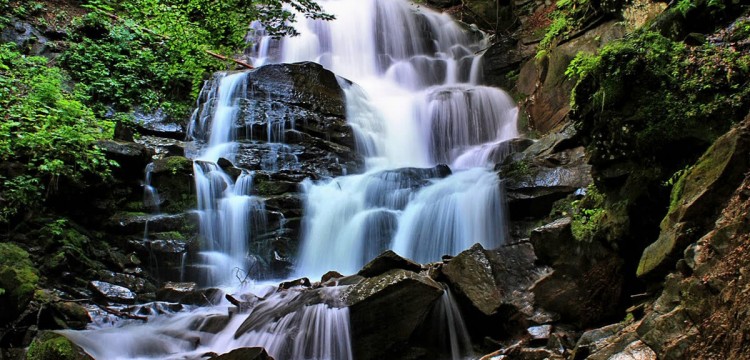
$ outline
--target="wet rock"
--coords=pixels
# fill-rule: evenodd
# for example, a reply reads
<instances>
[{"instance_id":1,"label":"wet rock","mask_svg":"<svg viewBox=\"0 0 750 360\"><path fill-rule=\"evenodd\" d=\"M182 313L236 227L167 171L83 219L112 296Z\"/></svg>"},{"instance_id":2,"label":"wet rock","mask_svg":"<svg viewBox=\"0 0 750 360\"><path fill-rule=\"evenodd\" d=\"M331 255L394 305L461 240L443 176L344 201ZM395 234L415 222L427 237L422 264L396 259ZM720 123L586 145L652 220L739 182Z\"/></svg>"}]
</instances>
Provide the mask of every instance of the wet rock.
<instances>
[{"instance_id":1,"label":"wet rock","mask_svg":"<svg viewBox=\"0 0 750 360\"><path fill-rule=\"evenodd\" d=\"M140 134L156 136L164 138L169 138L179 140L184 140L186 136L184 125L173 120L160 108L159 108L152 112L149 112L142 108L138 107L133 111L133 121Z\"/></svg>"},{"instance_id":2,"label":"wet rock","mask_svg":"<svg viewBox=\"0 0 750 360\"><path fill-rule=\"evenodd\" d=\"M109 230L123 234L142 234L148 225L149 232L162 232L177 231L183 233L194 233L197 222L198 224L197 214L191 213L186 213L171 215L152 215L137 213L118 213L109 219L106 225Z\"/></svg>"},{"instance_id":3,"label":"wet rock","mask_svg":"<svg viewBox=\"0 0 750 360\"><path fill-rule=\"evenodd\" d=\"M233 350L228 353L212 357L209 359L216 360L274 360L266 351L266 350L260 347L249 347L247 348L241 348Z\"/></svg>"},{"instance_id":4,"label":"wet rock","mask_svg":"<svg viewBox=\"0 0 750 360\"><path fill-rule=\"evenodd\" d=\"M146 169L151 171L151 184L156 190L162 203L160 208L161 212L168 213L178 213L188 211L197 207L197 201L195 197L195 183L193 171L193 161L182 156L171 156L155 160L151 166Z\"/></svg>"},{"instance_id":5,"label":"wet rock","mask_svg":"<svg viewBox=\"0 0 750 360\"><path fill-rule=\"evenodd\" d=\"M374 277L395 269L401 269L414 272L418 272L421 271L421 265L410 260L400 256L391 250L386 251L365 265L357 274L364 277Z\"/></svg>"},{"instance_id":6,"label":"wet rock","mask_svg":"<svg viewBox=\"0 0 750 360\"><path fill-rule=\"evenodd\" d=\"M63 336L52 332L42 332L31 344L26 355L26 359L31 360L94 360L84 350Z\"/></svg>"},{"instance_id":7,"label":"wet rock","mask_svg":"<svg viewBox=\"0 0 750 360\"><path fill-rule=\"evenodd\" d=\"M289 289L295 287L304 287L308 288L311 287L311 283L309 279L304 277L302 278L290 281L283 282L279 285L278 290L280 291Z\"/></svg>"},{"instance_id":8,"label":"wet rock","mask_svg":"<svg viewBox=\"0 0 750 360\"><path fill-rule=\"evenodd\" d=\"M153 152L145 147L144 145L132 142L123 142L112 140L100 140L96 142L96 146L104 152L108 159L116 161L120 166L115 169L115 173L124 178L136 177L137 178L142 178L143 171L147 164L150 163Z\"/></svg>"},{"instance_id":9,"label":"wet rock","mask_svg":"<svg viewBox=\"0 0 750 360\"><path fill-rule=\"evenodd\" d=\"M127 304L134 303L136 299L136 294L128 288L101 281L89 281L89 289L93 290L95 294L109 301Z\"/></svg>"},{"instance_id":10,"label":"wet rock","mask_svg":"<svg viewBox=\"0 0 750 360\"><path fill-rule=\"evenodd\" d=\"M401 269L395 269L375 277L368 278L349 288L345 295L345 300L349 305L352 340L352 350L356 359L383 359L398 344L407 342L413 332L422 321L433 304L443 293L442 287L430 278L413 272Z\"/></svg>"},{"instance_id":11,"label":"wet rock","mask_svg":"<svg viewBox=\"0 0 750 360\"><path fill-rule=\"evenodd\" d=\"M180 156L184 157L186 154L186 147L191 147L192 144L179 140L154 136L143 135L134 141L141 144L142 144L154 152L156 158L161 158L175 156Z\"/></svg>"},{"instance_id":12,"label":"wet rock","mask_svg":"<svg viewBox=\"0 0 750 360\"><path fill-rule=\"evenodd\" d=\"M174 302L184 304L204 306L208 306L217 304L225 294L220 289L212 288L202 289L198 289L196 284L191 282L167 282L164 286L157 291L156 295L157 299L161 301Z\"/></svg>"},{"instance_id":13,"label":"wet rock","mask_svg":"<svg viewBox=\"0 0 750 360\"><path fill-rule=\"evenodd\" d=\"M687 246L705 234L713 225L720 208L742 181L745 173L750 166L750 159L747 155L750 149L750 121L746 121L743 125L735 128L717 140L688 172L683 175L675 185L671 196L672 202L668 213L661 223L659 238L645 249L638 266L637 275L641 277L664 275L665 271L672 268Z\"/></svg>"},{"instance_id":14,"label":"wet rock","mask_svg":"<svg viewBox=\"0 0 750 360\"><path fill-rule=\"evenodd\" d=\"M321 277L321 283L325 283L331 280L337 280L345 276L343 276L343 275L338 272L334 271L330 271L326 273Z\"/></svg>"},{"instance_id":15,"label":"wet rock","mask_svg":"<svg viewBox=\"0 0 750 360\"><path fill-rule=\"evenodd\" d=\"M483 248L480 244L476 244L469 249L461 253L452 259L447 265L443 266L442 271L452 289L457 293L469 299L472 305L486 315L491 315L495 313L503 302L503 290L498 288L493 273L490 261L487 257Z\"/></svg>"},{"instance_id":16,"label":"wet rock","mask_svg":"<svg viewBox=\"0 0 750 360\"><path fill-rule=\"evenodd\" d=\"M136 292L144 292L147 288L147 284L145 279L137 277L133 275L129 274L117 273L112 271L102 270L97 273L98 277L103 281L117 285L123 286Z\"/></svg>"},{"instance_id":17,"label":"wet rock","mask_svg":"<svg viewBox=\"0 0 750 360\"><path fill-rule=\"evenodd\" d=\"M198 331L212 334L216 334L220 332L225 329L229 322L231 316L221 315L209 315L199 320L199 324L196 324L195 329Z\"/></svg>"},{"instance_id":18,"label":"wet rock","mask_svg":"<svg viewBox=\"0 0 750 360\"><path fill-rule=\"evenodd\" d=\"M365 200L370 207L382 207L399 210L405 207L411 194L428 185L431 184L431 179L444 178L452 174L450 169L447 165L441 164L431 168L401 168L379 172L373 175L366 191Z\"/></svg>"}]
</instances>

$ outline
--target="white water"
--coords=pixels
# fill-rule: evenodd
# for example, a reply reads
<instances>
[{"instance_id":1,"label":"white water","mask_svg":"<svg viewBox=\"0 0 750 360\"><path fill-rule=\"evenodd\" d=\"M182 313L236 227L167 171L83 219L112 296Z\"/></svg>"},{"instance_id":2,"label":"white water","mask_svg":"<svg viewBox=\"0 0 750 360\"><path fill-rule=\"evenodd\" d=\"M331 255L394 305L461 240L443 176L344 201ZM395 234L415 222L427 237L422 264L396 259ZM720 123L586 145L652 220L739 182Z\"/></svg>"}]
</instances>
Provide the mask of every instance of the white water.
<instances>
[{"instance_id":1,"label":"white water","mask_svg":"<svg viewBox=\"0 0 750 360\"><path fill-rule=\"evenodd\" d=\"M303 184L306 194L302 244L297 266L298 274L315 279L331 269L350 274L388 247L421 262L438 261L441 255L457 253L478 242L491 249L503 243L505 234L502 191L497 176L491 169L499 143L517 136L516 125L517 109L507 94L497 89L481 86L481 58L475 54L487 45L478 33L465 30L447 16L412 6L401 0L322 0L319 5L338 19L329 23L298 18L301 37L276 41L266 38L260 39L254 64L314 60L359 85L348 85L344 80L348 121L355 130L359 151L366 156L367 173ZM242 346L263 346L277 359L352 359L347 308L334 304L338 294L326 294L331 301L304 305L284 314L276 312L298 303L305 292L289 291L259 295L266 298L248 314L235 315L216 335L200 329L207 318L227 315L228 304L223 300L216 306L154 317L145 325L64 333L98 359L195 359L208 352L223 353ZM245 171L235 179L216 165L221 157L233 161L238 148L232 126L239 111L241 94L248 93L245 73L227 75L201 92L201 105L194 115L190 133L207 144L196 156L194 165L203 248L201 264L207 269L207 285L237 285L239 275L249 267L248 242L266 226L263 200L251 195L252 173ZM465 356L467 339L454 303L446 292L436 311L446 325L453 359ZM440 180L436 170L416 177L395 169L406 167L432 167L441 163L449 164L454 174ZM258 320L245 331L237 333L249 317ZM284 141L269 132L268 142ZM281 152L284 144L275 144Z\"/></svg>"},{"instance_id":2,"label":"white water","mask_svg":"<svg viewBox=\"0 0 750 360\"><path fill-rule=\"evenodd\" d=\"M276 359L304 359L317 360L332 359L351 360L352 354L348 340L350 336L348 308L322 303L301 307L296 311L282 313L285 307L300 301L305 293L294 289L284 292L275 293L275 288L268 286L257 286L244 294L254 298L253 293L265 298L261 305L256 306L248 313L226 318L230 305L226 300L216 299L218 305L211 307L197 307L188 312L162 313L158 316L149 316L149 323L122 327L98 326L86 331L60 331L97 360L143 359L203 359L207 353L225 353L240 347L262 346ZM320 296L335 304L339 297L335 289L319 289ZM236 334L247 318L264 319L249 331ZM219 328L211 325L212 321L227 322Z\"/></svg>"},{"instance_id":3,"label":"white water","mask_svg":"<svg viewBox=\"0 0 750 360\"><path fill-rule=\"evenodd\" d=\"M304 233L297 269L297 275L315 278L330 270L353 273L386 248L421 262L437 261L445 254L454 255L478 242L487 248L497 247L504 241L505 231L502 190L497 177L490 169L499 144L518 135L516 128L517 109L512 99L502 90L481 85L481 57L475 54L487 45L480 33L463 28L449 17L399 0L320 1L324 10L335 15L337 21L325 22L304 19L296 26L301 36L276 43L268 39L260 39L255 58L255 66L273 62L315 61L357 84L350 86L342 82L346 95L348 120L355 131L359 151L366 156L367 173L304 184L306 195ZM377 176L384 170L405 167L431 167L441 163L450 165L455 174L444 179L434 179L425 187L406 177L384 181ZM373 194L389 197L389 201L372 201Z\"/></svg>"}]
</instances>

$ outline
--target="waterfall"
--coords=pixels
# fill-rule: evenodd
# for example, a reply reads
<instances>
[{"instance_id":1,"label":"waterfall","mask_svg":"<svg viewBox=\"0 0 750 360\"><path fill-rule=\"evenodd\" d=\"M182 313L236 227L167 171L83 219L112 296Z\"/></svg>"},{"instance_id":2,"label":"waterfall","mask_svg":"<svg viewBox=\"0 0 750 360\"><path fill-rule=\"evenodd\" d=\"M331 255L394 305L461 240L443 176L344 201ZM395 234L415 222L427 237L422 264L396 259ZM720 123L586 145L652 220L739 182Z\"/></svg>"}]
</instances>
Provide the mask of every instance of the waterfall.
<instances>
[{"instance_id":1,"label":"waterfall","mask_svg":"<svg viewBox=\"0 0 750 360\"><path fill-rule=\"evenodd\" d=\"M478 241L486 248L500 247L506 236L504 204L501 182L491 167L504 150L503 142L516 136L517 107L505 92L481 84L481 50L488 46L482 33L454 22L450 17L400 0L319 0L323 10L336 16L336 21L325 22L297 16L300 36L278 40L263 36L262 24L251 25L257 35L253 56L254 65L313 60L352 82L338 78L346 98L346 116L357 141L357 151L365 157L366 172L318 180L303 180L304 211L301 242L296 267L297 274L315 279L332 269L350 275L387 248L420 262L438 261L442 255L459 253ZM126 359L201 358L207 353L224 353L242 346L264 346L275 359L352 359L348 311L336 288L267 290L251 283L251 288L233 288L233 294L258 300L248 312L227 316L228 302L222 298L215 306L192 308L188 311L152 316L146 325L63 332L93 356L102 359ZM231 167L243 145L241 137L265 142L258 168L273 172L294 169L300 165L289 144L285 144L284 130L296 126L270 116L261 135L237 124L251 124L253 90L245 72L219 74L203 88L188 131L197 146L192 155L197 193L201 248L199 267L206 269L204 286L237 286L239 275L249 271L254 261L250 243L269 229L264 199L253 194L253 181L259 174ZM448 330L438 335L447 337L453 358L462 358L468 350L466 333L454 302L447 291L433 313ZM221 325L207 330L209 321L218 321Z\"/></svg>"},{"instance_id":2,"label":"waterfall","mask_svg":"<svg viewBox=\"0 0 750 360\"><path fill-rule=\"evenodd\" d=\"M306 195L302 242L297 267L298 275L314 278L330 270L353 273L383 250L390 249L421 262L437 261L445 254L454 255L477 242L490 249L501 245L506 235L503 193L499 180L491 168L503 151L501 143L518 136L516 125L518 110L513 100L502 90L481 85L481 56L476 54L488 45L479 31L462 26L448 16L399 0L367 0L357 1L323 0L319 4L338 19L330 22L303 19L296 25L301 36L274 41L260 37L254 59L255 66L277 62L316 61L355 84L341 83L346 95L348 121L355 133L358 149L366 158L367 172L348 176L302 184ZM392 172L389 179L383 179L383 172L408 167L428 168L439 164L448 164L454 173L446 177L413 178L411 173Z\"/></svg>"}]
</instances>

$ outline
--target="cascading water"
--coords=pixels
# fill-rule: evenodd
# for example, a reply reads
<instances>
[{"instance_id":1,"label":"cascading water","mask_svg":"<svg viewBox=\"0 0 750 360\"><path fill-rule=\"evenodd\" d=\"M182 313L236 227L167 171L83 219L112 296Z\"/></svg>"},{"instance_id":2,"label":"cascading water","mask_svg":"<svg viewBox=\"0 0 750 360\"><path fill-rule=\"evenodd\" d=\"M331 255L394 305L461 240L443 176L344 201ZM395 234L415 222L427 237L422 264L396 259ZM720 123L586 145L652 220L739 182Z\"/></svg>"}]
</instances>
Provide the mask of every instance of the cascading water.
<instances>
[{"instance_id":1,"label":"cascading water","mask_svg":"<svg viewBox=\"0 0 750 360\"><path fill-rule=\"evenodd\" d=\"M481 85L481 57L476 54L487 45L481 33L462 27L448 16L417 7L402 0L320 0L321 7L338 18L330 22L303 19L296 25L302 36L281 40L259 37L254 58L255 66L276 62L315 61L355 83L340 81L346 97L347 120L354 130L359 152L365 156L367 172L320 181L304 180L305 203L302 241L296 267L299 275L315 278L332 269L349 275L387 248L420 262L438 261L443 254L455 254L478 242L488 248L500 246L505 236L502 189L496 174L489 168L502 151L501 143L516 136L516 105L503 91ZM218 298L215 306L153 317L147 325L64 333L99 359L159 358L197 358L208 352L224 353L241 346L265 346L276 359L353 359L349 338L348 311L335 290L234 290L237 297L254 292L263 300L248 313L231 316L219 331L205 331L207 319L226 316L228 301ZM237 142L236 124L254 90L248 86L246 73L225 73L203 90L189 132L203 146L193 155L202 243L202 264L207 270L206 285L236 285L238 276L251 266L248 242L267 227L263 199L252 195L253 172L226 172L221 158L234 162L241 143ZM454 359L464 357L470 349L457 307L447 292L434 311L451 346L449 352ZM283 133L269 123L265 128L270 158L259 161L263 169L277 171L280 165L271 158L288 157L285 167L298 164L284 142Z\"/></svg>"},{"instance_id":2,"label":"cascading water","mask_svg":"<svg viewBox=\"0 0 750 360\"><path fill-rule=\"evenodd\" d=\"M375 255L388 248L422 263L438 260L444 254L456 254L477 242L488 248L499 247L505 236L502 190L497 176L486 167L493 165L501 143L518 136L516 128L517 108L511 98L501 90L480 85L481 57L475 54L487 45L481 33L464 28L446 15L422 9L401 0L320 1L324 9L337 17L337 21L325 22L305 19L296 26L301 36L276 42L269 39L260 39L254 65L305 60L316 61L357 85L344 84L347 103L347 118L357 137L359 150L366 156L367 173L303 184L306 195L304 233L297 269L298 275L316 277L332 269L345 273L354 273ZM432 167L438 164L448 164L455 173L442 179L434 175L392 170L407 167Z\"/></svg>"}]
</instances>

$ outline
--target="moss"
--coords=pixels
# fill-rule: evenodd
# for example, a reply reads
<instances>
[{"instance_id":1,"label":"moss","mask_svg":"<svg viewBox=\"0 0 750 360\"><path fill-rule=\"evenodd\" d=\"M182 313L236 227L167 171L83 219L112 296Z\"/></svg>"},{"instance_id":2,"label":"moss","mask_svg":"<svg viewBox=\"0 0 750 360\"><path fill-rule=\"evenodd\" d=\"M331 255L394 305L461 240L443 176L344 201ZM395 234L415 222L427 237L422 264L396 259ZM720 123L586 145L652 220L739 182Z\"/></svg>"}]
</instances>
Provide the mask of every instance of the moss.
<instances>
[{"instance_id":1,"label":"moss","mask_svg":"<svg viewBox=\"0 0 750 360\"><path fill-rule=\"evenodd\" d=\"M670 166L685 166L674 158L685 157L678 146L687 146L697 150L695 156L701 152L717 137L727 131L729 127L747 113L750 102L750 88L743 84L750 75L750 55L736 51L732 46L719 46L711 44L693 47L669 39L657 33L640 30L627 39L610 43L593 56L579 55L572 61L565 74L578 80L571 96L572 117L584 136L588 137L593 163L624 159L642 164L662 163Z\"/></svg>"},{"instance_id":2,"label":"moss","mask_svg":"<svg viewBox=\"0 0 750 360\"><path fill-rule=\"evenodd\" d=\"M170 231L168 232L154 233L150 234L151 237L158 240L186 240L186 237L181 233L177 231Z\"/></svg>"},{"instance_id":3,"label":"moss","mask_svg":"<svg viewBox=\"0 0 750 360\"><path fill-rule=\"evenodd\" d=\"M0 296L0 305L4 310L2 315L0 315L0 323L8 319L13 317L25 307L33 296L37 284L39 280L36 269L31 261L27 252L21 248L11 243L0 243L0 288L3 292Z\"/></svg>"},{"instance_id":4,"label":"moss","mask_svg":"<svg viewBox=\"0 0 750 360\"><path fill-rule=\"evenodd\" d=\"M32 342L27 353L27 360L74 360L91 359L80 350L80 349L64 336L48 332L43 334Z\"/></svg>"},{"instance_id":5,"label":"moss","mask_svg":"<svg viewBox=\"0 0 750 360\"><path fill-rule=\"evenodd\" d=\"M604 208L604 195L600 193L594 185L588 187L586 195L580 200L572 201L572 217L571 230L575 238L580 241L590 242L595 239L608 212Z\"/></svg>"},{"instance_id":6,"label":"moss","mask_svg":"<svg viewBox=\"0 0 750 360\"><path fill-rule=\"evenodd\" d=\"M193 161L187 158L180 156L173 156L166 159L166 165L168 170L174 175L181 173L184 174L192 174L193 170Z\"/></svg>"}]
</instances>

